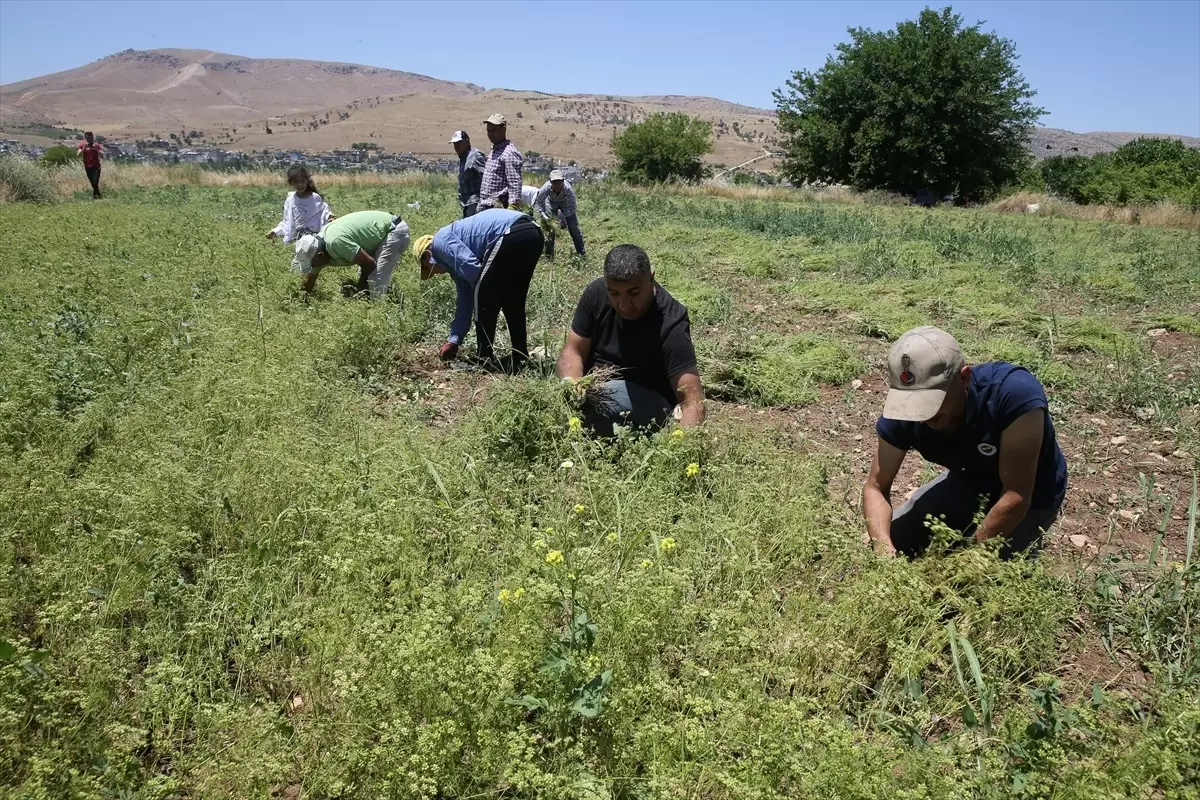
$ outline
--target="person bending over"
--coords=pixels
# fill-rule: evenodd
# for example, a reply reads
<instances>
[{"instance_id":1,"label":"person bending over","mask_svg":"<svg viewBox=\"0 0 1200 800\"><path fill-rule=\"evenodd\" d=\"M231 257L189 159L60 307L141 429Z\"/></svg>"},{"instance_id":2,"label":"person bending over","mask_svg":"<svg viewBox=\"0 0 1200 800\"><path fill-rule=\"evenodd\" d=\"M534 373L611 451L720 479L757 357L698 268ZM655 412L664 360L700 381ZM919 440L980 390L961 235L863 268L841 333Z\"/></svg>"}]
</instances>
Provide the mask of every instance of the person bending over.
<instances>
[{"instance_id":1,"label":"person bending over","mask_svg":"<svg viewBox=\"0 0 1200 800\"><path fill-rule=\"evenodd\" d=\"M325 225L318 234L306 234L296 241L293 271L302 273L301 288L306 295L311 293L321 270L327 266L345 266L356 265L360 268L354 290L359 293L368 292L373 300L386 296L396 263L409 245L409 227L400 217L389 212L369 210L350 213Z\"/></svg>"},{"instance_id":2,"label":"person bending over","mask_svg":"<svg viewBox=\"0 0 1200 800\"><path fill-rule=\"evenodd\" d=\"M440 274L450 274L456 287L456 309L447 340L440 348L439 357L446 362L455 359L474 318L479 358L485 361L495 361L494 347L499 314L503 312L510 336L513 368L519 368L528 357L527 326L527 300L530 285L544 245L543 233L528 215L512 210L489 208L445 226L435 234L418 237L413 244L413 256L419 265L421 281Z\"/></svg>"}]
</instances>

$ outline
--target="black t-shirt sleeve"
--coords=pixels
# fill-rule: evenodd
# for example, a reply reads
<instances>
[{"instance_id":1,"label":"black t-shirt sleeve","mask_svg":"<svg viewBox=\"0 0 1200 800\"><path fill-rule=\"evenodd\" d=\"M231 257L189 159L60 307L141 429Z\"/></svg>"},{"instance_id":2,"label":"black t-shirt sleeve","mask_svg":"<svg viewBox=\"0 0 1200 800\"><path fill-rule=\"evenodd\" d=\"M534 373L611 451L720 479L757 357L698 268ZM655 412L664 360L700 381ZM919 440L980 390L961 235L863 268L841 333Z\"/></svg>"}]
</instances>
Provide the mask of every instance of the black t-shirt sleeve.
<instances>
[{"instance_id":1,"label":"black t-shirt sleeve","mask_svg":"<svg viewBox=\"0 0 1200 800\"><path fill-rule=\"evenodd\" d=\"M578 335L584 338L590 339L594 338L596 323L601 309L597 305L598 300L607 302L607 297L601 297L596 290L598 285L594 282L583 291L573 317L571 328Z\"/></svg>"},{"instance_id":2,"label":"black t-shirt sleeve","mask_svg":"<svg viewBox=\"0 0 1200 800\"><path fill-rule=\"evenodd\" d=\"M684 310L678 322L670 327L663 339L663 361L668 379L673 378L684 372L696 370L697 366L697 360L690 332L690 324L688 313Z\"/></svg>"}]
</instances>

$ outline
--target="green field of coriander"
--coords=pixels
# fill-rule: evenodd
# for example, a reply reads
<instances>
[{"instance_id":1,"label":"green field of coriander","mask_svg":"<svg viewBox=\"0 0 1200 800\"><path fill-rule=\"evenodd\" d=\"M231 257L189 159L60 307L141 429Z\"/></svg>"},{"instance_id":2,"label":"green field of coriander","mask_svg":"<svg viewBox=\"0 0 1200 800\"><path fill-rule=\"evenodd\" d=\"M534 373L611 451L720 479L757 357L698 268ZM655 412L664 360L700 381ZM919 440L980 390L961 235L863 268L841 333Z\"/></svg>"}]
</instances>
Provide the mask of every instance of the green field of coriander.
<instances>
[{"instance_id":1,"label":"green field of coriander","mask_svg":"<svg viewBox=\"0 0 1200 800\"><path fill-rule=\"evenodd\" d=\"M541 261L530 294L530 339L540 357L520 376L496 375L436 360L455 305L451 280L418 281L414 261L398 267L388 303L343 299L339 283L350 271L326 270L312 299L299 298L288 249L265 240L286 191L280 186L127 188L47 206L0 205L6 255L0 265L0 798L424 798L778 800L785 798L1200 798L1200 546L1196 545L1200 412L1200 234L1194 231L982 211L736 196L581 185L578 211L591 261ZM911 561L882 559L864 545L858 493L873 451L889 341L918 324L935 324L958 336L969 362L1004 359L1029 367L1045 384L1072 480L1062 519L1036 562L1001 562L981 547ZM577 298L613 244L645 247L663 285L688 306L710 408L703 428L599 443L572 428L576 400L552 370ZM401 212L417 236L457 217L453 183L433 178L327 191L336 214L368 208ZM901 496L937 473L911 455L899 480Z\"/></svg>"}]
</instances>

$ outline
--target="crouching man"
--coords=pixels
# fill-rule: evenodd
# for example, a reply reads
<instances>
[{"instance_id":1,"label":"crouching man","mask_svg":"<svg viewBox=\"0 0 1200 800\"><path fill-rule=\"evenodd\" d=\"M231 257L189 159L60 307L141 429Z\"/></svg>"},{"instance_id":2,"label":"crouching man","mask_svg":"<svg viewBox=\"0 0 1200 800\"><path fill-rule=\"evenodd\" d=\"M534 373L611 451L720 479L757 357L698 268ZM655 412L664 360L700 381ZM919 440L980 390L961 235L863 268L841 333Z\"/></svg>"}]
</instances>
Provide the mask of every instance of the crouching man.
<instances>
[{"instance_id":1,"label":"crouching man","mask_svg":"<svg viewBox=\"0 0 1200 800\"><path fill-rule=\"evenodd\" d=\"M1037 553L1044 533L1057 518L1067 489L1067 465L1058 445L1043 386L1030 372L1003 361L967 366L956 339L938 328L927 326L905 332L889 353L889 390L881 418L877 421L878 448L863 489L863 508L869 537L877 551L914 557L926 551L933 537L925 518L943 518L948 526L977 543L1000 537L1002 559L1021 552ZM927 460L947 470L918 489L903 505L893 510L891 488L908 450L915 450ZM983 510L983 520L976 525L976 515Z\"/></svg>"},{"instance_id":2,"label":"crouching man","mask_svg":"<svg viewBox=\"0 0 1200 800\"><path fill-rule=\"evenodd\" d=\"M700 424L705 418L704 397L691 336L687 309L656 283L648 255L638 246L625 244L614 247L604 261L604 276L593 281L582 293L563 349L557 363L557 374L564 379L578 379L593 371L611 369L616 377L599 384L590 395L585 411L585 422L600 435L612 435L614 423L640 429L665 425L678 405L680 425L688 427Z\"/></svg>"}]
</instances>

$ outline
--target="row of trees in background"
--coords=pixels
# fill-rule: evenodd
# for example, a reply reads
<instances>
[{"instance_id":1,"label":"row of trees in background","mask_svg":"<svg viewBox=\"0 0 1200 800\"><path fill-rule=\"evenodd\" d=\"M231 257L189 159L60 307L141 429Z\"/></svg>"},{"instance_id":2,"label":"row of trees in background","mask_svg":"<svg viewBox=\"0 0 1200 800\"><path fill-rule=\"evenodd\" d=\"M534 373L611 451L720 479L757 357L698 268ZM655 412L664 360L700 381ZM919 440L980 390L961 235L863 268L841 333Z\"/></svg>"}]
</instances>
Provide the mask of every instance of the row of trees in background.
<instances>
[{"instance_id":1,"label":"row of trees in background","mask_svg":"<svg viewBox=\"0 0 1200 800\"><path fill-rule=\"evenodd\" d=\"M1173 139L1137 139L1110 153L1087 157L1051 157L1035 165L1028 147L1029 133L1045 110L1032 104L1035 94L1017 68L1016 47L1011 41L968 25L948 7L938 11L924 9L916 20L902 22L889 32L850 28L850 41L842 43L819 71L797 71L774 96L786 150L779 173L795 184L814 182L846 184L859 191L877 190L932 198L947 195L978 202L1018 188L1047 192L1081 204L1144 205L1166 200L1200 212L1200 151ZM707 174L701 159L712 150L712 124L681 113L656 115L614 137L618 176L635 183L675 180L695 181Z\"/></svg>"},{"instance_id":2,"label":"row of trees in background","mask_svg":"<svg viewBox=\"0 0 1200 800\"><path fill-rule=\"evenodd\" d=\"M1044 110L1031 104L1034 93L1016 67L1016 50L1012 42L968 25L948 7L939 12L925 8L916 21L901 22L893 31L876 32L856 27L819 72L799 71L775 94L779 126L786 142L781 174L794 183L819 182L847 184L858 190L881 190L909 194L920 191L983 199L1016 182L1029 165L1028 133ZM683 114L659 114L613 137L619 175L634 182L698 179L704 173L700 158L712 149L710 124Z\"/></svg>"},{"instance_id":3,"label":"row of trees in background","mask_svg":"<svg viewBox=\"0 0 1200 800\"><path fill-rule=\"evenodd\" d=\"M1200 150L1188 147L1179 140L1167 139L1138 138L1113 151L1088 157L1072 156L1056 156L1045 159L1025 177L1023 188L1054 194L1080 204L1127 205L1147 205L1166 200L1190 209L1194 213L1200 211Z\"/></svg>"}]
</instances>

